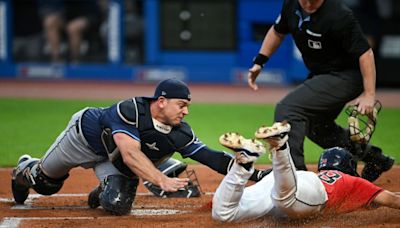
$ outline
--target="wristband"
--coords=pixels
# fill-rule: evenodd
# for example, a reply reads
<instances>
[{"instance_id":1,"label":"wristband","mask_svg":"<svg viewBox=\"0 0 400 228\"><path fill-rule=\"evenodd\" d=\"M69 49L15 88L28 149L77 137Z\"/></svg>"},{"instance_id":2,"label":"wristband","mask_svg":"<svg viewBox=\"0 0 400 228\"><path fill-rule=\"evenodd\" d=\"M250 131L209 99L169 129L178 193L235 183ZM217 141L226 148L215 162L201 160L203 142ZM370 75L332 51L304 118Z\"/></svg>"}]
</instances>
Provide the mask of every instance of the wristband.
<instances>
[{"instance_id":1,"label":"wristband","mask_svg":"<svg viewBox=\"0 0 400 228\"><path fill-rule=\"evenodd\" d=\"M266 64L269 59L269 57L260 53L255 57L254 56L253 63L259 65L263 68L265 64Z\"/></svg>"}]
</instances>

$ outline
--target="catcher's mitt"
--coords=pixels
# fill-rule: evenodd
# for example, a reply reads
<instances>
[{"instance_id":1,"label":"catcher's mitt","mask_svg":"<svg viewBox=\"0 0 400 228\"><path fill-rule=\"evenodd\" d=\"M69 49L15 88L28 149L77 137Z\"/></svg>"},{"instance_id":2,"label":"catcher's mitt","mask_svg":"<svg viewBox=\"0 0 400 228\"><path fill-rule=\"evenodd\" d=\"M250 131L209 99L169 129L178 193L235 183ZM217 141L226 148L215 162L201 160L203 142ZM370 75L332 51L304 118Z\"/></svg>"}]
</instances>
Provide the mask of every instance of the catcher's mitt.
<instances>
[{"instance_id":1,"label":"catcher's mitt","mask_svg":"<svg viewBox=\"0 0 400 228\"><path fill-rule=\"evenodd\" d=\"M377 121L377 116L380 111L382 107L381 103L377 100L374 105L373 112L367 115L363 115L357 111L357 105L348 106L345 112L349 115L348 120L350 135L350 139L354 142L362 144L367 144L370 140L375 129Z\"/></svg>"},{"instance_id":2,"label":"catcher's mitt","mask_svg":"<svg viewBox=\"0 0 400 228\"><path fill-rule=\"evenodd\" d=\"M187 186L175 192L167 192L163 191L160 187L151 183L152 182L144 181L143 183L147 189L155 195L155 196L162 197L182 198L199 197L202 193L202 191L195 172L194 170L187 170L187 165L181 161L171 158L170 158L158 165L158 169L163 173L169 177L177 177L181 175L186 177L190 179L190 180Z\"/></svg>"}]
</instances>

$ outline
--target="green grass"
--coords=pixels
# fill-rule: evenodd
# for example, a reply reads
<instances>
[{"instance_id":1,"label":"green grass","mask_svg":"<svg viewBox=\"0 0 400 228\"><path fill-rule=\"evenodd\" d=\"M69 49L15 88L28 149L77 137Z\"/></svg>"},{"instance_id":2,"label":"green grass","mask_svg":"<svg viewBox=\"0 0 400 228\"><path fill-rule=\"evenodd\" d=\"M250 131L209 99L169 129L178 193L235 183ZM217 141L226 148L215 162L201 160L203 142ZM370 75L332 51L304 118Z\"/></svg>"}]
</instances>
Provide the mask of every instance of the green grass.
<instances>
[{"instance_id":1,"label":"green grass","mask_svg":"<svg viewBox=\"0 0 400 228\"><path fill-rule=\"evenodd\" d=\"M0 137L0 158L0 166L10 166L14 165L20 155L27 153L34 157L41 157L56 138L61 131L65 128L72 114L84 107L89 106L103 106L111 104L111 102L60 100L44 100L22 99L0 99L0 105L1 109L0 114L0 130L2 137Z\"/></svg>"},{"instance_id":2,"label":"green grass","mask_svg":"<svg viewBox=\"0 0 400 228\"><path fill-rule=\"evenodd\" d=\"M69 120L71 115L82 108L89 106L102 107L111 105L114 101L72 100L30 99L0 99L0 130L1 134L0 141L0 166L13 166L20 155L28 153L35 157L41 157L63 129ZM247 137L252 137L256 129L263 124L272 124L274 105L223 104L191 104L190 113L186 118L199 138L211 148L221 150L225 149L218 144L218 137L228 131L237 131ZM377 128L371 142L380 146L387 153L399 160L400 143L399 139L400 133L400 109L383 108L379 116ZM315 163L321 151L319 147L307 140L305 140L305 155L307 163ZM338 119L339 124L346 125L346 118L343 113ZM266 155L258 163L270 163ZM180 158L180 154L175 154L175 158ZM184 161L190 163L190 158Z\"/></svg>"}]
</instances>

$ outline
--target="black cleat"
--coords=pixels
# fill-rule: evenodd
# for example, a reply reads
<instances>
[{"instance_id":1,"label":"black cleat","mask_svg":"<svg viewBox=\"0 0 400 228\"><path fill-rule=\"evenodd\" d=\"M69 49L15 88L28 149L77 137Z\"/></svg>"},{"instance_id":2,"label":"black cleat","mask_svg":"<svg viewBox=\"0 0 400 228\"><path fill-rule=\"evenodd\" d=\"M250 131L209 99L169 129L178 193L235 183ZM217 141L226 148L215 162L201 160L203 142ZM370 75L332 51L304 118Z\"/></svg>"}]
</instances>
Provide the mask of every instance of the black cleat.
<instances>
[{"instance_id":1,"label":"black cleat","mask_svg":"<svg viewBox=\"0 0 400 228\"><path fill-rule=\"evenodd\" d=\"M379 178L383 172L385 172L389 170L393 167L395 160L392 158L381 154L380 158L366 163L362 171L361 177L371 182L372 182Z\"/></svg>"},{"instance_id":2,"label":"black cleat","mask_svg":"<svg viewBox=\"0 0 400 228\"><path fill-rule=\"evenodd\" d=\"M20 174L18 173L23 171L19 169L19 165L23 162L28 160L31 159L31 156L27 155L23 155L19 158L18 162L17 167L13 169L12 174L12 179L11 186L14 199L17 204L23 204L28 197L29 193L29 186L27 186L17 183L16 178L17 174Z\"/></svg>"}]
</instances>

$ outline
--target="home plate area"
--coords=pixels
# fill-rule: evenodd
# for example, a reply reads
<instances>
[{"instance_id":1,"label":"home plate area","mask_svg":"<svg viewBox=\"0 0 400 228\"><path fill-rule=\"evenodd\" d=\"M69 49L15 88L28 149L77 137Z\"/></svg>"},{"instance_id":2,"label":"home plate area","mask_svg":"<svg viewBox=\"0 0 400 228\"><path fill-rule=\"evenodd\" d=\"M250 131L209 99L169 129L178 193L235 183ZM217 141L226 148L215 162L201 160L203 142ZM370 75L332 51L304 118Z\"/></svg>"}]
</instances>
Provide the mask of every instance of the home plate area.
<instances>
[{"instance_id":1,"label":"home plate area","mask_svg":"<svg viewBox=\"0 0 400 228\"><path fill-rule=\"evenodd\" d=\"M203 205L209 205L215 190L223 176L216 173L207 167L195 165L193 167L203 181L204 188L202 189L204 193L200 197L190 198L164 198L156 197L146 189L142 183L139 184L132 210L128 215L120 216L115 216L108 213L101 208L91 209L87 203L88 195L91 190L98 185L98 181L92 170L78 168L71 170L70 177L65 182L59 193L49 196L44 196L37 194L32 189L30 195L23 205L17 205L12 198L10 168L0 168L0 183L3 183L0 188L0 228L11 227L45 227L49 228L56 227L100 227L104 226L109 227L155 227L174 227L178 226L185 227L189 224L194 224L202 226L207 226L214 223L211 218L211 210L209 206L204 210Z\"/></svg>"},{"instance_id":2,"label":"home plate area","mask_svg":"<svg viewBox=\"0 0 400 228\"><path fill-rule=\"evenodd\" d=\"M87 204L87 194L55 194L51 196L42 196L38 194L31 194L23 205L15 204L11 198L0 198L0 203L10 204L10 216L4 217L0 220L0 228L19 227L56 227L71 223L80 226L86 226L86 222L91 221L96 223L110 221L117 221L113 224L119 224L123 218L130 217L131 219L130 223L134 226L135 222L131 218L141 218L150 217L154 218L175 215L190 214L196 211L199 211L200 207L211 200L212 194L206 194L197 198L161 198L153 196L151 193L138 193L133 207L129 215L121 216L114 216L107 213L100 207L96 209L90 209Z\"/></svg>"},{"instance_id":3,"label":"home plate area","mask_svg":"<svg viewBox=\"0 0 400 228\"><path fill-rule=\"evenodd\" d=\"M87 200L87 194L55 194L51 196L46 196L50 198L45 200L44 196L37 194L31 194L25 203L26 204L16 204L10 208L12 209L19 210L75 210L88 209L88 205L81 205L83 201ZM152 205L146 204L146 206L133 206L130 215L144 216L155 215L163 215L176 214L187 213L187 211L182 210L172 209L170 205L159 205L161 204ZM151 193L137 193L138 197L141 196L151 196ZM5 202L13 200L11 199L0 199ZM56 202L60 202L60 206L52 205ZM49 200L51 202L49 205ZM138 200L139 202L142 200Z\"/></svg>"},{"instance_id":4,"label":"home plate area","mask_svg":"<svg viewBox=\"0 0 400 228\"><path fill-rule=\"evenodd\" d=\"M199 197L189 198L161 198L153 195L140 183L138 187L138 191L130 214L123 216L114 216L106 212L102 208L90 209L87 203L88 193L99 184L92 171L79 168L72 170L69 177L60 192L51 196L41 196L32 191L28 199L24 205L16 205L12 198L11 189L11 168L0 168L0 224L0 228L13 227L24 228L47 227L45 228L64 227L70 228L85 227L169 227L173 228L182 227L284 227L306 228L311 227L352 227L356 226L369 227L399 227L400 221L400 210L381 208L374 210L359 211L337 216L323 216L305 220L277 220L271 217L264 217L251 221L223 224L212 219L210 203L214 192L224 176L203 165L189 165L189 169L194 168L204 194ZM400 192L400 166L395 166L390 171L383 174L374 184L395 192ZM316 170L316 165L308 165L311 170ZM258 167L262 169L268 167L263 165Z\"/></svg>"}]
</instances>

